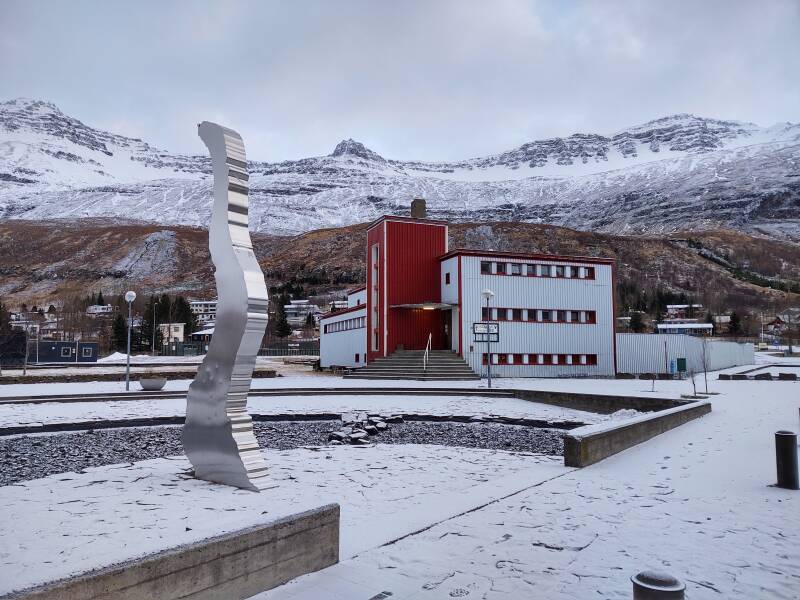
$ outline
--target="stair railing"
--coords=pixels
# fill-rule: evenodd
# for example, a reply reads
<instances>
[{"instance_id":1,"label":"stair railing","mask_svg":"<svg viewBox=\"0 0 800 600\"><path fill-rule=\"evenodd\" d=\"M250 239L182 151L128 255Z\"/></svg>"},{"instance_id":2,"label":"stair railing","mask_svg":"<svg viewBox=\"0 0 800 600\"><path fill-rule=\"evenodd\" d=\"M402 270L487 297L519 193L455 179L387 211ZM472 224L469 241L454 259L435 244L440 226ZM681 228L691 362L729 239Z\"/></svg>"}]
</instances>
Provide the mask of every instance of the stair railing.
<instances>
[{"instance_id":1,"label":"stair railing","mask_svg":"<svg viewBox=\"0 0 800 600\"><path fill-rule=\"evenodd\" d=\"M429 333L429 335L424 353L423 358L423 371L427 371L427 366L429 359L429 354L431 349L432 343L432 333Z\"/></svg>"}]
</instances>

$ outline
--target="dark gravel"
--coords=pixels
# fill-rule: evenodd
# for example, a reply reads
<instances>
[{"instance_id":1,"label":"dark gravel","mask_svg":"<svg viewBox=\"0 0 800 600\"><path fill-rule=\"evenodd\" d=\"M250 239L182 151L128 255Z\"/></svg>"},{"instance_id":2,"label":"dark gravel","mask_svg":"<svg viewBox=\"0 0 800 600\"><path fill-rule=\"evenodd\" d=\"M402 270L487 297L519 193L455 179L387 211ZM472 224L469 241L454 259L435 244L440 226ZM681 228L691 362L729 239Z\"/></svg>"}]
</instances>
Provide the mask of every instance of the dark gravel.
<instances>
[{"instance_id":1,"label":"dark gravel","mask_svg":"<svg viewBox=\"0 0 800 600\"><path fill-rule=\"evenodd\" d=\"M90 467L138 461L182 454L183 450L180 438L181 426L124 428L42 435L26 435L0 439L0 454L2 461L0 468L0 486L70 471L78 471ZM370 439L374 442L396 444L429 444L543 453L553 455L562 455L564 431L493 423L464 423L408 421L403 423L393 423L388 430ZM294 421L253 423L261 447L282 450L286 450L304 446L327 444L328 433L340 428L341 421Z\"/></svg>"}]
</instances>

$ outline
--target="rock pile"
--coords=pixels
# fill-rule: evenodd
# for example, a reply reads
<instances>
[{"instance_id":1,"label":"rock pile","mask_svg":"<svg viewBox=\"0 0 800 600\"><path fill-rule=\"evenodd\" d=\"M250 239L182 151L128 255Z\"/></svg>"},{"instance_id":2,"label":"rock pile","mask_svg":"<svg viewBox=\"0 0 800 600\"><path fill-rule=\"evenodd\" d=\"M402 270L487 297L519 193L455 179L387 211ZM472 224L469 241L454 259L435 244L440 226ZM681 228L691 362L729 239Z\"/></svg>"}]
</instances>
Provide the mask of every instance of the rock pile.
<instances>
[{"instance_id":1,"label":"rock pile","mask_svg":"<svg viewBox=\"0 0 800 600\"><path fill-rule=\"evenodd\" d=\"M353 412L342 414L342 426L339 430L330 432L328 439L331 445L341 445L345 444L362 445L371 443L370 438L388 429L390 423L403 423L403 417L399 415L391 415L385 416L374 414L370 415L365 412Z\"/></svg>"}]
</instances>

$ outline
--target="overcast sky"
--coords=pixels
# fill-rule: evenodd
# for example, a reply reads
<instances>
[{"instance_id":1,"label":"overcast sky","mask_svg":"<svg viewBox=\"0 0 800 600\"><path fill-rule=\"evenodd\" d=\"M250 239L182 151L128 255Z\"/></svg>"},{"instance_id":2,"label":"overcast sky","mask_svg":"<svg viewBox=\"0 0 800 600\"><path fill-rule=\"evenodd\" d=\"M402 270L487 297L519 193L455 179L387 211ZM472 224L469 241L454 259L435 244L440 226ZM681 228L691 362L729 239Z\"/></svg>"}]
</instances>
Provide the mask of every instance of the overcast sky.
<instances>
[{"instance_id":1,"label":"overcast sky","mask_svg":"<svg viewBox=\"0 0 800 600\"><path fill-rule=\"evenodd\" d=\"M415 0L157 1L0 0L0 100L22 96L52 101L66 113L91 125L145 140L169 150L204 155L195 125L202 120L213 120L241 131L252 159L275 160L329 154L340 139L354 137L388 158L459 159L508 150L530 140L582 131L608 133L664 115L683 112L718 118L746 120L766 125L781 121L800 122L800 0L655 1Z\"/></svg>"}]
</instances>

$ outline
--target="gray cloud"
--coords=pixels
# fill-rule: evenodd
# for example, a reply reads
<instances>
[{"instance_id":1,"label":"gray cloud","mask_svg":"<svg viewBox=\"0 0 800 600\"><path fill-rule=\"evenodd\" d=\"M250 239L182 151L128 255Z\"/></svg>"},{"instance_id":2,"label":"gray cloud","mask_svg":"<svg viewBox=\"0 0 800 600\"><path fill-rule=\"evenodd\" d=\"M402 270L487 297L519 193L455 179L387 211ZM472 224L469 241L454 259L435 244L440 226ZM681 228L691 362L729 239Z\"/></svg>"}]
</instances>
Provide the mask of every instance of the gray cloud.
<instances>
[{"instance_id":1,"label":"gray cloud","mask_svg":"<svg viewBox=\"0 0 800 600\"><path fill-rule=\"evenodd\" d=\"M329 153L340 138L353 137L391 158L457 159L501 151L533 139L582 131L607 132L679 111L767 124L800 118L800 4L796 0L632 1L415 0L395 1L194 1L154 2L5 0L0 6L0 98L26 96L49 100L88 124L139 137L170 150L203 154L194 126L202 119L218 120L242 131L254 158L276 160Z\"/></svg>"}]
</instances>

